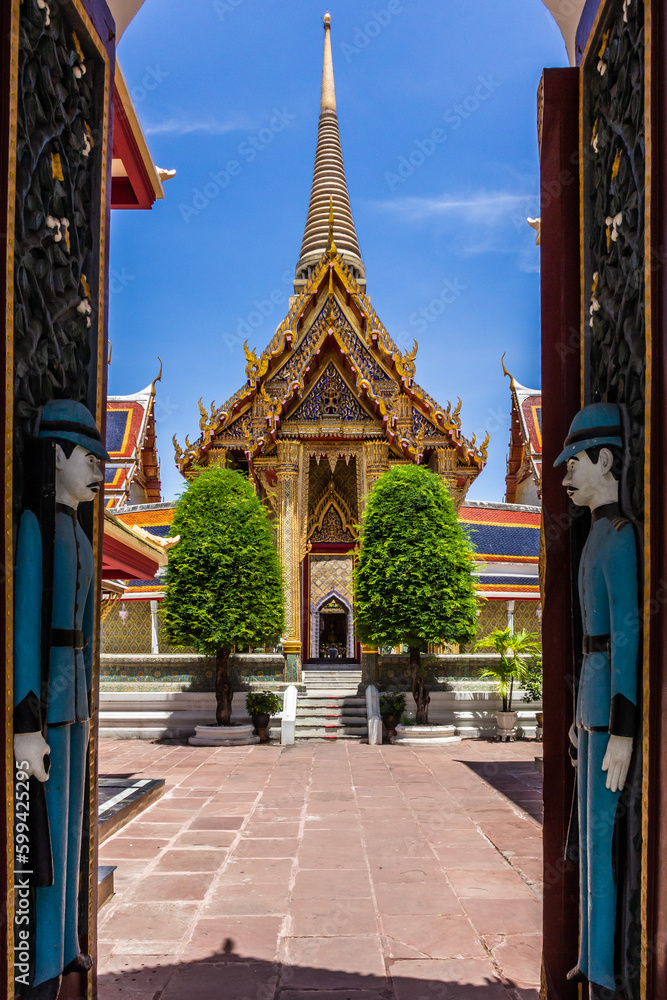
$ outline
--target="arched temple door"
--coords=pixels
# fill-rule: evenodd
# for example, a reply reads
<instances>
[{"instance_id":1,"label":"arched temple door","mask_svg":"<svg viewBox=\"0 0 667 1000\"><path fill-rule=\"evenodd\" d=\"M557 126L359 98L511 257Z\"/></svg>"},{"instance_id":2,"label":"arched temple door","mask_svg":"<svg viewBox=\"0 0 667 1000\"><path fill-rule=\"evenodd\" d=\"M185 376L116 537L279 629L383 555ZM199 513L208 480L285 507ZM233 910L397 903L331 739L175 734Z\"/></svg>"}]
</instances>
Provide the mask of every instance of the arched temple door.
<instances>
[{"instance_id":1,"label":"arched temple door","mask_svg":"<svg viewBox=\"0 0 667 1000\"><path fill-rule=\"evenodd\" d=\"M332 651L335 647L337 654L337 658L345 658L352 655L348 648L348 634L349 612L347 608L338 597L332 595L319 610L319 647L318 654L320 658L333 658Z\"/></svg>"}]
</instances>

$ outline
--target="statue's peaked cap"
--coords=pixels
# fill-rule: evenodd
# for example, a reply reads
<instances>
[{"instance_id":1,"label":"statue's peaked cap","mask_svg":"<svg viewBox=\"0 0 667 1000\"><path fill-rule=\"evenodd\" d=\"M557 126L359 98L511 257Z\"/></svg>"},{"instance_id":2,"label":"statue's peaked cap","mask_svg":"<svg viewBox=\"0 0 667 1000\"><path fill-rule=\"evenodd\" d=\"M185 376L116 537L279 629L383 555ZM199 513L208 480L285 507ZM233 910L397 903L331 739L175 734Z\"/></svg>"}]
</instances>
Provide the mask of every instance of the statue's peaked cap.
<instances>
[{"instance_id":1,"label":"statue's peaked cap","mask_svg":"<svg viewBox=\"0 0 667 1000\"><path fill-rule=\"evenodd\" d=\"M577 413L572 421L567 438L564 443L564 449L554 463L554 467L559 466L575 455L591 447L604 446L615 446L622 449L622 431L620 410L618 404L608 403L595 403L584 407Z\"/></svg>"},{"instance_id":2,"label":"statue's peaked cap","mask_svg":"<svg viewBox=\"0 0 667 1000\"><path fill-rule=\"evenodd\" d=\"M51 400L43 407L39 426L38 435L40 439L66 440L82 446L104 461L111 461L106 450L92 414L84 404L70 399Z\"/></svg>"}]
</instances>

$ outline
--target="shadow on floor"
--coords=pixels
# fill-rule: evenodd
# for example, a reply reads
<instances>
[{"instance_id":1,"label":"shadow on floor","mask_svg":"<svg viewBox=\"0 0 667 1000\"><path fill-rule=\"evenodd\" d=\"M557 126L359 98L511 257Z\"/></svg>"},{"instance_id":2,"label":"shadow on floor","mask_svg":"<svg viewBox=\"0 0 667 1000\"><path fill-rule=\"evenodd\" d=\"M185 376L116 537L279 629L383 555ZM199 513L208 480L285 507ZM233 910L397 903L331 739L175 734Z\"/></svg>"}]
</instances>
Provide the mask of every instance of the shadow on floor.
<instances>
[{"instance_id":1,"label":"shadow on floor","mask_svg":"<svg viewBox=\"0 0 667 1000\"><path fill-rule=\"evenodd\" d=\"M112 959L116 971L103 973L98 978L98 1000L183 1000L187 997L196 1000L420 1000L538 1000L538 989L524 988L489 977L487 964L474 960L398 960L393 963L391 984L384 976L354 973L321 967L322 952L331 953L332 938L294 938L289 942L298 952L301 963L280 964L234 954L234 941L228 938L221 942L219 953L185 963L174 963L167 957L142 959L138 956L119 956ZM346 965L346 942L350 942L350 965L358 951L359 938L336 939L336 964ZM304 959L314 964L303 964Z\"/></svg>"},{"instance_id":2,"label":"shadow on floor","mask_svg":"<svg viewBox=\"0 0 667 1000\"><path fill-rule=\"evenodd\" d=\"M482 762L462 760L459 762L464 764L492 787L530 815L536 821L541 824L543 819L542 784L542 774L536 770L533 761L494 761Z\"/></svg>"}]
</instances>

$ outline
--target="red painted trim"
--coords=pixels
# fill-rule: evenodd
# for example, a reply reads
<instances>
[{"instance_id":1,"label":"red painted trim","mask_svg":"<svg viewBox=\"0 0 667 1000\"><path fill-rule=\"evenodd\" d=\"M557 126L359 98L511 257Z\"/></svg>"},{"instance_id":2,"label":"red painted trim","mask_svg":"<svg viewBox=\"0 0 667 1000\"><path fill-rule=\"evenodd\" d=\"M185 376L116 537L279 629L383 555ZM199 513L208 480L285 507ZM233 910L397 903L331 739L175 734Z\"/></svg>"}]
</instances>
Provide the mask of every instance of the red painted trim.
<instances>
[{"instance_id":1,"label":"red painted trim","mask_svg":"<svg viewBox=\"0 0 667 1000\"><path fill-rule=\"evenodd\" d=\"M102 579L133 579L146 580L154 577L159 567L159 562L137 552L128 545L123 544L115 539L105 536L103 541L102 564Z\"/></svg>"},{"instance_id":2,"label":"red painted trim","mask_svg":"<svg viewBox=\"0 0 667 1000\"><path fill-rule=\"evenodd\" d=\"M115 209L150 209L156 199L154 188L135 139L118 91L114 85L113 158L122 160L128 176L121 178L113 178L111 185L111 207Z\"/></svg>"},{"instance_id":3,"label":"red painted trim","mask_svg":"<svg viewBox=\"0 0 667 1000\"><path fill-rule=\"evenodd\" d=\"M578 951L578 883L576 870L563 871L563 860L573 791L573 770L567 754L568 731L573 715L573 695L564 675L571 674L573 659L573 600L568 501L561 484L561 474L552 468L575 412L579 409L579 207L578 162L578 71L574 69L548 69L544 71L544 109L541 157L542 224L541 231L542 406L544 450L543 510L546 557L545 595L542 628L544 659L544 785L544 922L543 955L549 1000L577 1000L579 987L566 981L566 973L575 965Z\"/></svg>"},{"instance_id":4,"label":"red painted trim","mask_svg":"<svg viewBox=\"0 0 667 1000\"><path fill-rule=\"evenodd\" d=\"M355 550L356 543L316 543L312 545L311 552L314 553L343 553Z\"/></svg>"}]
</instances>

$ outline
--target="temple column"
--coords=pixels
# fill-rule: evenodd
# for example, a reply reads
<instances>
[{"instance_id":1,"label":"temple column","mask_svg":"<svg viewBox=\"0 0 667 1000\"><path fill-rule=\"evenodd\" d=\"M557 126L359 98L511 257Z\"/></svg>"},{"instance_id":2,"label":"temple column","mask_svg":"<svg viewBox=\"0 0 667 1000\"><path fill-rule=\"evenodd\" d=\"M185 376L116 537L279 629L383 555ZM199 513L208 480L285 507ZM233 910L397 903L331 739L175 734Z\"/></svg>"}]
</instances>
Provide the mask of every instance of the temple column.
<instances>
[{"instance_id":1,"label":"temple column","mask_svg":"<svg viewBox=\"0 0 667 1000\"><path fill-rule=\"evenodd\" d=\"M300 442L280 439L277 443L278 462L276 467L278 486L278 548L283 568L285 592L285 631L282 645L286 655L286 680L291 683L301 681L302 650L300 618L299 503L299 466Z\"/></svg>"},{"instance_id":2,"label":"temple column","mask_svg":"<svg viewBox=\"0 0 667 1000\"><path fill-rule=\"evenodd\" d=\"M389 468L389 444L385 441L367 441L364 445L366 464L366 493L369 493L377 480Z\"/></svg>"},{"instance_id":3,"label":"temple column","mask_svg":"<svg viewBox=\"0 0 667 1000\"><path fill-rule=\"evenodd\" d=\"M465 497L470 481L468 477L462 475L462 471L458 464L458 458L456 449L449 447L435 447L435 471L447 487L451 497L455 510L458 511Z\"/></svg>"}]
</instances>

